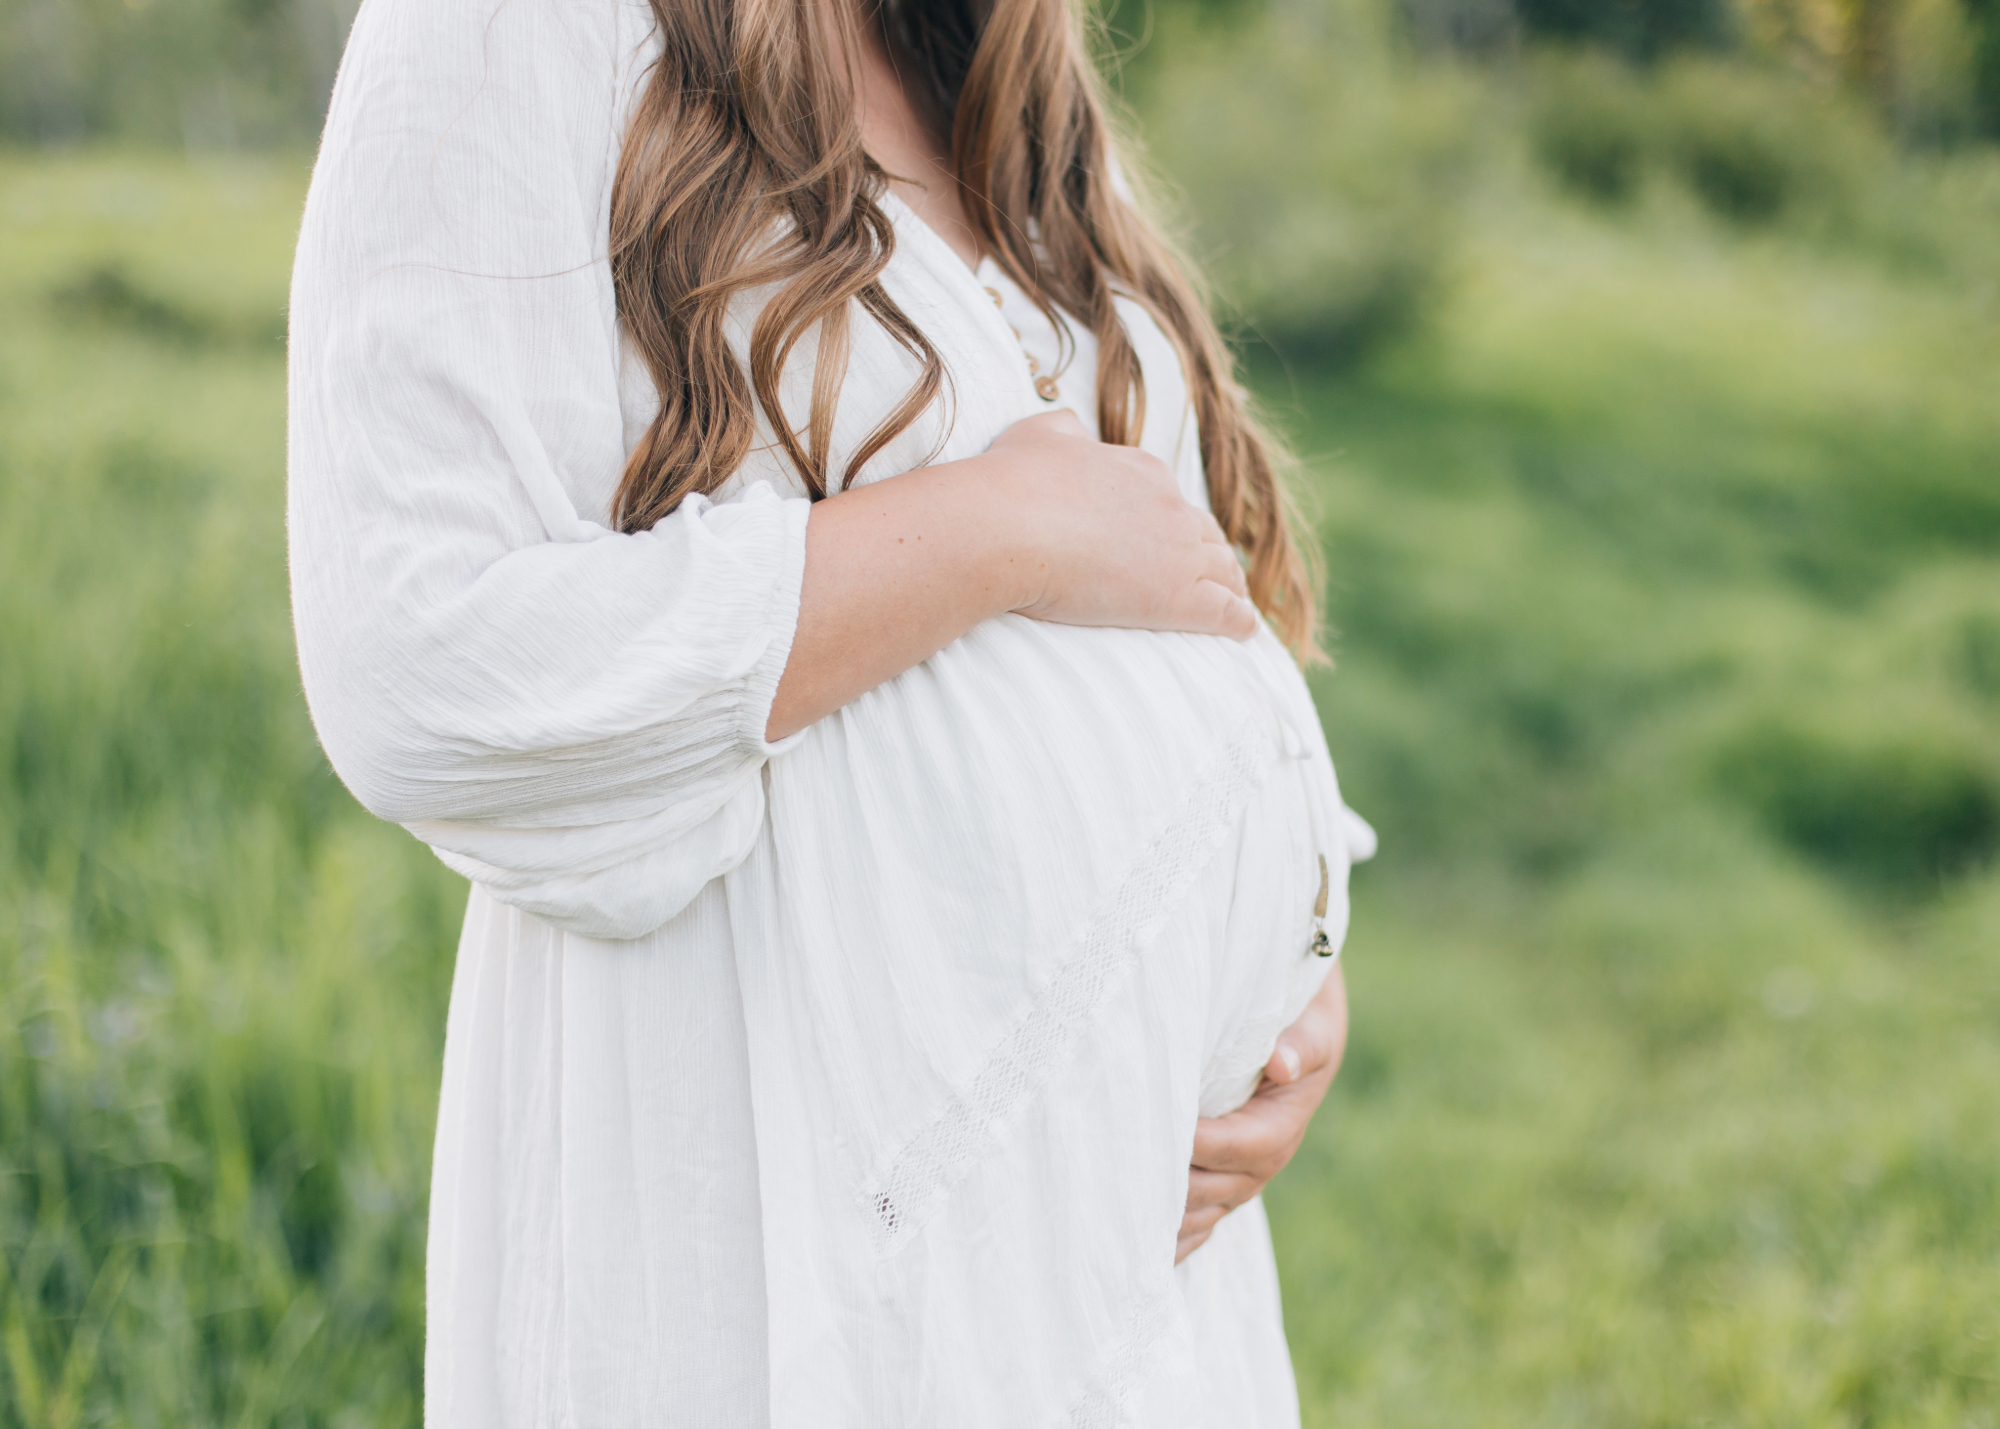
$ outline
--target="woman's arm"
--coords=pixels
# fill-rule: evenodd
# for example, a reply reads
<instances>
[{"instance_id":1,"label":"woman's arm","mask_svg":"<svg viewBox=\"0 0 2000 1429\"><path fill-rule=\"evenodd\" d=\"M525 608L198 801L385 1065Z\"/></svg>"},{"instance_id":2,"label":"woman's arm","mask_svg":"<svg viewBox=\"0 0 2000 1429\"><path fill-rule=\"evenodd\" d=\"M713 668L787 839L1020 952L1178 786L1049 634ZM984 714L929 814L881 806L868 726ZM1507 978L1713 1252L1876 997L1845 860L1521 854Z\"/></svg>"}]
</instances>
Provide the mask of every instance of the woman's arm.
<instances>
[{"instance_id":1,"label":"woman's arm","mask_svg":"<svg viewBox=\"0 0 2000 1429\"><path fill-rule=\"evenodd\" d=\"M1170 469L1141 451L1096 443L1073 414L1061 411L1018 422L982 456L926 468L832 497L814 507L807 529L806 560L796 633L771 709L766 738L778 741L925 659L984 619L1013 610L1056 622L1196 631L1246 638L1257 628L1240 565L1213 518L1182 500Z\"/></svg>"},{"instance_id":2,"label":"woman's arm","mask_svg":"<svg viewBox=\"0 0 2000 1429\"><path fill-rule=\"evenodd\" d=\"M401 823L498 898L581 934L628 939L660 926L748 852L762 823L766 725L797 621L811 503L757 485L727 503L693 498L646 532L618 533L605 520L626 459L623 362L603 215L620 138L618 96L642 63L650 11L610 0L523 4L494 0L388 0L363 6L341 66L300 236L290 311L290 567L302 680L321 740L341 777L372 812Z\"/></svg>"}]
</instances>

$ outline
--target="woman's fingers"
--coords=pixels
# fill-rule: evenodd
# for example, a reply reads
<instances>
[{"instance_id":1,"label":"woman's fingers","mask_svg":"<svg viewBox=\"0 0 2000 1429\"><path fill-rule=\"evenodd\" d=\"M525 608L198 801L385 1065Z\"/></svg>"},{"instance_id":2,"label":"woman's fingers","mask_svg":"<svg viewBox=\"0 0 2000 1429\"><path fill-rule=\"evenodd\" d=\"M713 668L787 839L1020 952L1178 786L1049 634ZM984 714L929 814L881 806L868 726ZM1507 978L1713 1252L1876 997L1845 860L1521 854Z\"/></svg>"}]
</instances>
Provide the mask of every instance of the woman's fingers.
<instances>
[{"instance_id":1,"label":"woman's fingers","mask_svg":"<svg viewBox=\"0 0 2000 1429\"><path fill-rule=\"evenodd\" d=\"M1191 613L1196 623L1178 624L1176 628L1220 635L1239 640L1249 639L1259 627L1256 608L1245 598L1213 580L1204 578L1197 581L1191 601Z\"/></svg>"},{"instance_id":2,"label":"woman's fingers","mask_svg":"<svg viewBox=\"0 0 2000 1429\"><path fill-rule=\"evenodd\" d=\"M1244 1175L1263 1183L1278 1173L1294 1153L1325 1089L1318 1079L1309 1079L1290 1086L1262 1085L1248 1103L1225 1116L1197 1121L1193 1166L1202 1170Z\"/></svg>"},{"instance_id":3,"label":"woman's fingers","mask_svg":"<svg viewBox=\"0 0 2000 1429\"><path fill-rule=\"evenodd\" d=\"M1212 1228L1192 1236L1181 1236L1177 1242L1175 1260L1176 1266L1183 1261L1206 1241L1212 1233Z\"/></svg>"},{"instance_id":4,"label":"woman's fingers","mask_svg":"<svg viewBox=\"0 0 2000 1429\"><path fill-rule=\"evenodd\" d=\"M1060 408L1053 411L1039 414L1024 419L1016 425L1038 435L1051 434L1095 440L1078 416L1070 409Z\"/></svg>"},{"instance_id":5,"label":"woman's fingers","mask_svg":"<svg viewBox=\"0 0 2000 1429\"><path fill-rule=\"evenodd\" d=\"M1202 1223L1208 1215L1217 1218L1255 1196L1292 1159L1303 1140L1309 1123L1339 1067L1347 1032L1347 1003L1342 971L1336 962L1321 989L1298 1020L1281 1035L1258 1091L1240 1108L1224 1116L1197 1120L1187 1206L1176 1257L1182 1258L1208 1236L1214 1222Z\"/></svg>"},{"instance_id":6,"label":"woman's fingers","mask_svg":"<svg viewBox=\"0 0 2000 1429\"><path fill-rule=\"evenodd\" d=\"M1231 1208L1218 1205L1188 1212L1178 1233L1179 1238L1205 1234L1213 1228Z\"/></svg>"},{"instance_id":7,"label":"woman's fingers","mask_svg":"<svg viewBox=\"0 0 2000 1429\"><path fill-rule=\"evenodd\" d=\"M1245 1203L1259 1193L1263 1183L1254 1177L1240 1173L1212 1171L1198 1167L1191 1169L1189 1193L1185 1209L1189 1217L1212 1212L1217 1217Z\"/></svg>"},{"instance_id":8,"label":"woman's fingers","mask_svg":"<svg viewBox=\"0 0 2000 1429\"><path fill-rule=\"evenodd\" d=\"M1271 1083L1289 1085L1320 1073L1337 1056L1345 1040L1346 1014L1344 987L1337 968L1299 1018L1280 1035L1264 1074Z\"/></svg>"},{"instance_id":9,"label":"woman's fingers","mask_svg":"<svg viewBox=\"0 0 2000 1429\"><path fill-rule=\"evenodd\" d=\"M1219 1209L1190 1216L1184 1221L1177 1236L1175 1264L1178 1264L1208 1239L1219 1222L1223 1213Z\"/></svg>"},{"instance_id":10,"label":"woman's fingers","mask_svg":"<svg viewBox=\"0 0 2000 1429\"><path fill-rule=\"evenodd\" d=\"M1204 1170L1247 1174L1267 1180L1291 1158L1336 1071L1345 1042L1347 1011L1344 983L1337 963L1318 994L1294 1023L1282 1034L1258 1091L1241 1108L1225 1116L1197 1120L1193 1165Z\"/></svg>"},{"instance_id":11,"label":"woman's fingers","mask_svg":"<svg viewBox=\"0 0 2000 1429\"><path fill-rule=\"evenodd\" d=\"M1201 549L1201 577L1224 586L1237 596L1248 598L1247 579L1242 565L1233 548L1204 543Z\"/></svg>"},{"instance_id":12,"label":"woman's fingers","mask_svg":"<svg viewBox=\"0 0 2000 1429\"><path fill-rule=\"evenodd\" d=\"M1177 1235L1175 1263L1180 1263L1211 1236L1215 1227L1231 1207L1217 1205L1190 1212L1185 1216Z\"/></svg>"},{"instance_id":13,"label":"woman's fingers","mask_svg":"<svg viewBox=\"0 0 2000 1429\"><path fill-rule=\"evenodd\" d=\"M1186 502L1167 464L1139 449L1097 443L1074 413L1059 410L1024 419L1003 432L990 451L1007 459L998 470L1024 478L1022 509L1032 513L1032 599L1011 608L1032 617L1068 623L1188 631L1246 639L1259 628L1241 562L1211 514Z\"/></svg>"}]
</instances>

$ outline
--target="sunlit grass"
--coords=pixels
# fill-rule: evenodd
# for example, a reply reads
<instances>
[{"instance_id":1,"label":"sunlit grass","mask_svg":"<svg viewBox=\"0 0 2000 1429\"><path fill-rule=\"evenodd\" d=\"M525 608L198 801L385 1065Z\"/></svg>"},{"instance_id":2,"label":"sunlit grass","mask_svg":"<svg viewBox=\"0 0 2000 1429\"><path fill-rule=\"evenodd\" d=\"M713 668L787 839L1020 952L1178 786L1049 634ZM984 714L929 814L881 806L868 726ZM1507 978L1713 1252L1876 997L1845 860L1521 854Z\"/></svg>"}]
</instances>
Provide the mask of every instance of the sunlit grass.
<instances>
[{"instance_id":1,"label":"sunlit grass","mask_svg":"<svg viewBox=\"0 0 2000 1429\"><path fill-rule=\"evenodd\" d=\"M283 576L283 346L244 335L278 331L303 165L13 160L0 164L0 544L0 1237L0 1422L38 1426L416 1422L420 1395L422 1214L447 962L461 891L417 846L355 809L323 766L298 691ZM166 329L75 301L80 281L108 270L179 319Z\"/></svg>"},{"instance_id":2,"label":"sunlit grass","mask_svg":"<svg viewBox=\"0 0 2000 1429\"><path fill-rule=\"evenodd\" d=\"M1451 281L1423 334L1348 373L1258 371L1311 458L1341 664L1317 683L1348 797L1383 829L1383 858L1363 874L1348 966L1357 1016L1348 1066L1306 1150L1271 1195L1307 1419L1313 1425L1992 1425L2000 1421L2000 892L1980 800L2000 787L2000 324L1965 280L1776 232L1739 236L1666 193L1602 214L1505 174L1469 200ZM422 1219L443 1013L461 886L407 837L362 815L323 766L298 692L283 581L280 314L304 163L11 158L0 172L0 1424L411 1424L419 1413Z\"/></svg>"},{"instance_id":3,"label":"sunlit grass","mask_svg":"<svg viewBox=\"0 0 2000 1429\"><path fill-rule=\"evenodd\" d=\"M1741 243L1682 214L1645 227L1571 210L1522 216L1501 210L1470 240L1458 296L1427 336L1357 377L1269 376L1317 461L1342 662L1320 693L1349 797L1383 826L1382 864L1366 872L1348 962L1357 1025L1351 1062L1302 1162L1271 1195L1309 1424L1992 1424L2000 1414L2000 885L2000 660L2000 328L1961 290L1773 239Z\"/></svg>"}]
</instances>

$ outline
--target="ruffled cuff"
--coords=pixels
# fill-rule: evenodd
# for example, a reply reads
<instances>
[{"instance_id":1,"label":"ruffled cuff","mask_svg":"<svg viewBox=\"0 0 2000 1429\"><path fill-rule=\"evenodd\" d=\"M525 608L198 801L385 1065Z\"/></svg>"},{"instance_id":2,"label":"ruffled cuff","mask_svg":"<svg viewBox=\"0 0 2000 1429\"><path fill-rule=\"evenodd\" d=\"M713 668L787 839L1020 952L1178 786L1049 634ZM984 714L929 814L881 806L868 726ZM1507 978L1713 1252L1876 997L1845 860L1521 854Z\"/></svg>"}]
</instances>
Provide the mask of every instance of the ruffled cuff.
<instances>
[{"instance_id":1,"label":"ruffled cuff","mask_svg":"<svg viewBox=\"0 0 2000 1429\"><path fill-rule=\"evenodd\" d=\"M803 730L773 743L765 738L778 685L788 661L799 619L808 522L812 503L804 498L780 498L766 482L753 484L733 506L763 518L769 506L777 506L780 529L775 557L776 567L761 621L769 637L763 652L743 678L734 736L744 755L761 760L788 750L802 738ZM728 521L729 506L710 507L709 521Z\"/></svg>"}]
</instances>

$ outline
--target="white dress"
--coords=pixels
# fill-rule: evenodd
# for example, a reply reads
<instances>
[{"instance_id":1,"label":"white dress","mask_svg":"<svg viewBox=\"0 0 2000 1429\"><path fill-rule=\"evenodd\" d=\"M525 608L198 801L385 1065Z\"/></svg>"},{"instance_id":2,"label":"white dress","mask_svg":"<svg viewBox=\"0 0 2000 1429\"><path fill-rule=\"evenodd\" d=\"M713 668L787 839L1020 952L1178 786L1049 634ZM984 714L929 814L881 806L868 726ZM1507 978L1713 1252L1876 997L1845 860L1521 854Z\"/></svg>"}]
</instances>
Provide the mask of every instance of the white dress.
<instances>
[{"instance_id":1,"label":"white dress","mask_svg":"<svg viewBox=\"0 0 2000 1429\"><path fill-rule=\"evenodd\" d=\"M1341 803L1304 682L1268 630L1249 642L991 620L922 665L776 746L761 737L796 619L808 504L783 459L760 449L721 491L632 536L606 522L624 455L657 406L643 370L621 343L604 251L616 150L652 45L649 9L630 0L365 0L341 73L304 222L292 300L291 541L301 669L319 732L339 773L374 812L405 824L474 882L453 990L432 1197L425 1418L432 1426L1292 1425L1297 1416L1262 1209L1243 1207L1178 1272L1171 1265L1195 1117L1234 1107L1328 965L1307 952L1322 884L1334 943L1344 927L1346 867L1373 839ZM1039 411L1022 348L1055 367L1056 334L989 263L976 274L892 197L898 246L884 283L945 356L953 395L873 461L861 481L983 450L1010 423ZM1120 305L1148 379L1144 443L1203 501L1198 444L1173 348L1141 310ZM835 467L910 386L913 360L860 321L835 429ZM1083 334L1060 399L1090 421L1094 352ZM786 375L801 419L811 350Z\"/></svg>"}]
</instances>

